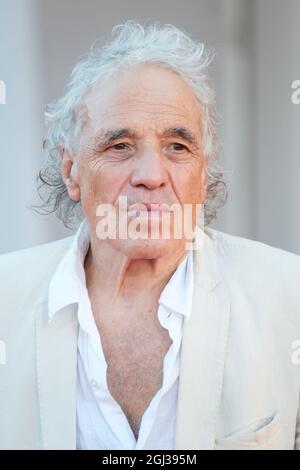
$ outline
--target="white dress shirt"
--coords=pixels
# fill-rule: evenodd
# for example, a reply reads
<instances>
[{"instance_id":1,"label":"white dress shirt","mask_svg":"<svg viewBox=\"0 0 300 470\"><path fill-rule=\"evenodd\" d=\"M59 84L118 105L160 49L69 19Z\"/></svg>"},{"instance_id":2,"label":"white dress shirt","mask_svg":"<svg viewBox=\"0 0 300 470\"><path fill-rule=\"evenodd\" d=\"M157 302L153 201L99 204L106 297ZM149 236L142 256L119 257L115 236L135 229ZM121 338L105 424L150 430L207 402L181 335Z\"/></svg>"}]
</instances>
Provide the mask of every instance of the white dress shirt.
<instances>
[{"instance_id":1,"label":"white dress shirt","mask_svg":"<svg viewBox=\"0 0 300 470\"><path fill-rule=\"evenodd\" d=\"M79 326L77 356L77 388L76 393L77 411L77 449L112 450L164 449L171 450L175 448L176 416L183 318L190 316L193 292L193 252L189 251L174 273L160 295L157 315L162 326L168 330L172 343L164 358L163 367L163 380L162 385L143 414L137 441L120 405L112 396L108 388L106 376L107 364L105 360L100 337L93 315L85 279L84 260L90 244L89 227L85 218L76 233L71 247L59 265L51 281L49 288L49 320L68 304L76 304Z\"/></svg>"}]
</instances>

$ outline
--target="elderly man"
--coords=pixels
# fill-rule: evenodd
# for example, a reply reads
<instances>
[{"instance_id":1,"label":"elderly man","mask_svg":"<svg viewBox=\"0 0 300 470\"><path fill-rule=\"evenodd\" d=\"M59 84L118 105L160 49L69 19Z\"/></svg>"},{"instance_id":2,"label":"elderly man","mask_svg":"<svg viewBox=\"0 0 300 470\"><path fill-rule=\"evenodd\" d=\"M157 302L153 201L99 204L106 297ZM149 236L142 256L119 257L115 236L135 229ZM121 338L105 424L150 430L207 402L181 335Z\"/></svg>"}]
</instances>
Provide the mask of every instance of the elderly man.
<instances>
[{"instance_id":1,"label":"elderly man","mask_svg":"<svg viewBox=\"0 0 300 470\"><path fill-rule=\"evenodd\" d=\"M102 47L96 45L87 57L75 67L66 94L46 111L48 134L44 144L46 160L40 175L43 187L49 191L44 209L55 212L66 225L82 218L75 236L0 256L1 284L0 337L2 347L2 362L0 366L0 448L20 449L300 449L299 393L300 389L299 348L300 332L300 258L296 255L262 243L227 234L208 227L226 198L226 184L216 166L215 103L205 73L212 57L204 47L173 26L154 23L144 27L132 20L114 28L111 40ZM186 219L193 231L184 229Z\"/></svg>"}]
</instances>

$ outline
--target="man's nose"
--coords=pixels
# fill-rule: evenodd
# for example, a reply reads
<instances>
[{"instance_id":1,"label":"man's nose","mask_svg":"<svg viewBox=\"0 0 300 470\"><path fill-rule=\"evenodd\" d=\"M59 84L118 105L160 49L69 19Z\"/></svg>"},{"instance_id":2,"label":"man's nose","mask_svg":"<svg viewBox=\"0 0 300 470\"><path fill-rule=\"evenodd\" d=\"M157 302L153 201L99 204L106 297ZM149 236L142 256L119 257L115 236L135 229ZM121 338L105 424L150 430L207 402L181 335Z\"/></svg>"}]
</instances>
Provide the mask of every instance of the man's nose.
<instances>
[{"instance_id":1,"label":"man's nose","mask_svg":"<svg viewBox=\"0 0 300 470\"><path fill-rule=\"evenodd\" d=\"M131 184L134 186L138 186L142 185L149 189L154 189L161 186L166 184L167 180L167 170L165 164L164 157L156 150L152 149L143 152L136 160L136 167L135 167L131 177Z\"/></svg>"}]
</instances>

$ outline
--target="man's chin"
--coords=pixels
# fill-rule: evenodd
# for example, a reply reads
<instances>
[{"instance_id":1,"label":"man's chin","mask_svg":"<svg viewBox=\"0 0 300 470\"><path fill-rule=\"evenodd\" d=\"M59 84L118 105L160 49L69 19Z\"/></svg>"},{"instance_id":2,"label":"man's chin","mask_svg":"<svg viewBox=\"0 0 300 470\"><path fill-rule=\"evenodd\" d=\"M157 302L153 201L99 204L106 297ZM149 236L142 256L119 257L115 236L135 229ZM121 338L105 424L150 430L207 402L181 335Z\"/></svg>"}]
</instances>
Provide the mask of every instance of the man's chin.
<instances>
[{"instance_id":1,"label":"man's chin","mask_svg":"<svg viewBox=\"0 0 300 470\"><path fill-rule=\"evenodd\" d=\"M177 247L177 250L180 245L184 245L182 240L146 239L138 239L134 240L112 240L114 246L116 250L123 252L127 256L132 259L153 259L168 255L172 253Z\"/></svg>"}]
</instances>

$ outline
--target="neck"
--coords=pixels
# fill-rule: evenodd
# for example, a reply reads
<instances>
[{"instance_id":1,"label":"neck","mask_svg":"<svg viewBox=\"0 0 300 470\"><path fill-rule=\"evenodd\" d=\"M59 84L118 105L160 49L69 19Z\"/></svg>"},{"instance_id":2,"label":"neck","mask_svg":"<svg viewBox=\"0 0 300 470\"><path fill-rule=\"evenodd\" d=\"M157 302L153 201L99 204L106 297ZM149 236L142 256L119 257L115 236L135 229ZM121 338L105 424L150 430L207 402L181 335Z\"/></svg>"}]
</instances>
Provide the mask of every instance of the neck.
<instances>
[{"instance_id":1,"label":"neck","mask_svg":"<svg viewBox=\"0 0 300 470\"><path fill-rule=\"evenodd\" d=\"M160 294L179 264L183 260L187 253L184 247L180 246L172 252L154 259L132 259L120 251L114 249L112 244L96 241L91 238L90 246L85 259L85 268L87 288L91 291L96 292L101 292L101 299L106 299L113 303L124 301L131 304L148 299L158 300Z\"/></svg>"}]
</instances>

